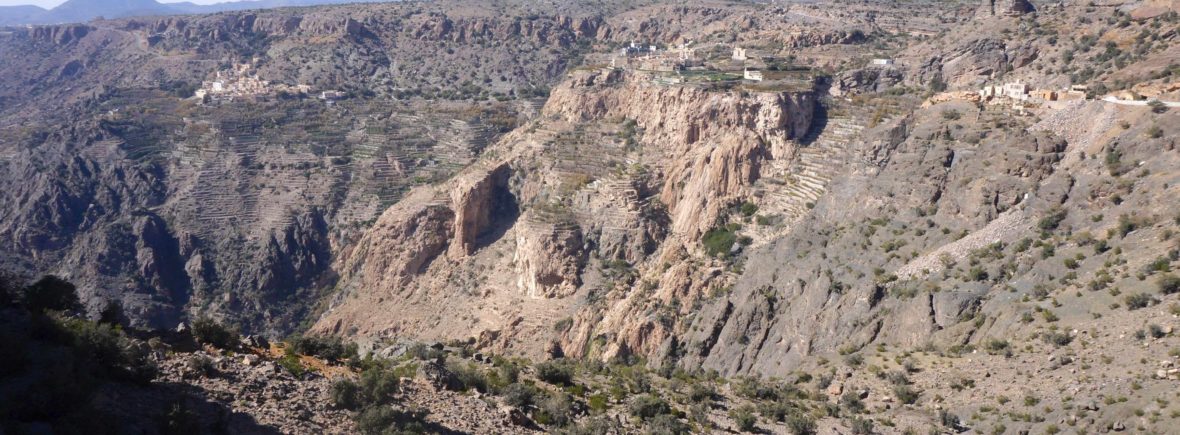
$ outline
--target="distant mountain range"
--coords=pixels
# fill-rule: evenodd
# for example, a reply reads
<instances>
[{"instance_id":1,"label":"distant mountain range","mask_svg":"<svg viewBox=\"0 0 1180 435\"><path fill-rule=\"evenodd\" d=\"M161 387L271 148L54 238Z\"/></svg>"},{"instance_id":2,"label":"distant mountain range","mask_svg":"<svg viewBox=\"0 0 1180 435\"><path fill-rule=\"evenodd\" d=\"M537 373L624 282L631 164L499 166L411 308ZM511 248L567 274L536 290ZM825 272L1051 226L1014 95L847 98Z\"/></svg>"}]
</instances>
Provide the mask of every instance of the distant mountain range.
<instances>
[{"instance_id":1,"label":"distant mountain range","mask_svg":"<svg viewBox=\"0 0 1180 435\"><path fill-rule=\"evenodd\" d=\"M48 10L33 5L10 6L0 6L0 26L85 22L99 17L112 18L139 16L209 13L223 11L332 4L378 2L383 0L245 0L206 5L200 5L189 2L173 3L159 3L154 0L71 0Z\"/></svg>"}]
</instances>

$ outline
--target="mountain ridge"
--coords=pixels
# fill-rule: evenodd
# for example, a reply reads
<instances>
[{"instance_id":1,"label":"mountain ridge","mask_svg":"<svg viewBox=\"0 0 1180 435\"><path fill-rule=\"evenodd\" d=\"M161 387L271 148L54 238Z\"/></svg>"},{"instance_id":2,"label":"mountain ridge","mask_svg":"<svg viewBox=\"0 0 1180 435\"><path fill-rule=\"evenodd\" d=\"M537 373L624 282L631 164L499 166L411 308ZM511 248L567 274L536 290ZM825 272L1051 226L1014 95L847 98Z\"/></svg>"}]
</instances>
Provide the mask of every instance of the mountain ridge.
<instances>
[{"instance_id":1,"label":"mountain ridge","mask_svg":"<svg viewBox=\"0 0 1180 435\"><path fill-rule=\"evenodd\" d=\"M162 3L151 0L70 0L49 10L32 5L0 6L0 26L47 24L82 23L98 18L112 19L139 16L152 16L186 14L204 14L218 12L257 9L357 3L375 3L389 0L242 0L202 5L190 2Z\"/></svg>"}]
</instances>

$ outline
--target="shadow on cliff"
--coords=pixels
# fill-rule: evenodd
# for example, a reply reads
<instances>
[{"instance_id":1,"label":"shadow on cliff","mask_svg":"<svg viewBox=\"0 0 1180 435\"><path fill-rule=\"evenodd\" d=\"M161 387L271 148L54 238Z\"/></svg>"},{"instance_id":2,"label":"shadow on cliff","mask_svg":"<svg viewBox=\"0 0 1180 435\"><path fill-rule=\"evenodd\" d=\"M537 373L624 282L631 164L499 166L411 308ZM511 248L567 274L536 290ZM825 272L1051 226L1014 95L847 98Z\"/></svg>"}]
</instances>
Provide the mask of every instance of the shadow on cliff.
<instances>
[{"instance_id":1,"label":"shadow on cliff","mask_svg":"<svg viewBox=\"0 0 1180 435\"><path fill-rule=\"evenodd\" d=\"M520 215L519 203L516 196L506 184L498 184L492 192L491 209L489 213L489 225L485 230L476 236L475 243L475 250L481 249L493 243L503 237L506 232L514 225Z\"/></svg>"},{"instance_id":2,"label":"shadow on cliff","mask_svg":"<svg viewBox=\"0 0 1180 435\"><path fill-rule=\"evenodd\" d=\"M807 133L798 142L804 146L808 146L813 145L826 128L828 124L828 109L824 103L821 101L815 104L812 120Z\"/></svg>"}]
</instances>

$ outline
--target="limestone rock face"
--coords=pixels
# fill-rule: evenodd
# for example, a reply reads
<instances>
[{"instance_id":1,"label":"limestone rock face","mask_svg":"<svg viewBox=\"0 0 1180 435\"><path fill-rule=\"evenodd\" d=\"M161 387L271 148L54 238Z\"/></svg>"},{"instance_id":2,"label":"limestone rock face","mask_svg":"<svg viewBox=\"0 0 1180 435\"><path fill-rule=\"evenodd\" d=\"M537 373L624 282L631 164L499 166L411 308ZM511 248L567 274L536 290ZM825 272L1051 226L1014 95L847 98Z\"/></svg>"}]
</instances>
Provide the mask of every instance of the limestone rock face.
<instances>
[{"instance_id":1,"label":"limestone rock face","mask_svg":"<svg viewBox=\"0 0 1180 435\"><path fill-rule=\"evenodd\" d=\"M830 31L818 31L796 32L785 37L784 44L788 47L797 48L836 44L855 44L867 41L867 37L862 31L856 30L852 31L842 30L839 31L834 30Z\"/></svg>"},{"instance_id":2,"label":"limestone rock face","mask_svg":"<svg viewBox=\"0 0 1180 435\"><path fill-rule=\"evenodd\" d=\"M605 258L622 259L632 264L640 262L656 250L667 234L667 216L650 202L645 203L641 198L653 196L648 187L625 180L600 180L577 194L573 200L573 206L581 215L589 217L582 224L587 242L593 244L599 255Z\"/></svg>"},{"instance_id":3,"label":"limestone rock face","mask_svg":"<svg viewBox=\"0 0 1180 435\"><path fill-rule=\"evenodd\" d=\"M837 97L867 92L882 92L904 80L904 74L898 68L886 67L884 68L868 68L845 71L833 78L829 93Z\"/></svg>"},{"instance_id":4,"label":"limestone rock face","mask_svg":"<svg viewBox=\"0 0 1180 435\"><path fill-rule=\"evenodd\" d=\"M982 0L980 11L980 15L993 16L1017 16L1035 12L1036 8L1029 0Z\"/></svg>"},{"instance_id":5,"label":"limestone rock face","mask_svg":"<svg viewBox=\"0 0 1180 435\"><path fill-rule=\"evenodd\" d=\"M563 297L572 294L581 283L580 275L585 262L585 254L582 249L582 233L576 225L564 224L530 223L532 216L526 215L523 219L527 224L516 232L516 246L513 260L520 290L531 298L554 297Z\"/></svg>"},{"instance_id":6,"label":"limestone rock face","mask_svg":"<svg viewBox=\"0 0 1180 435\"><path fill-rule=\"evenodd\" d=\"M640 79L622 79L617 71L581 73L554 90L544 112L571 122L617 117L635 120L638 126L652 131L644 140L668 153L675 164L669 171L659 199L668 207L672 233L694 239L711 225L718 212L758 177L760 165L764 159L785 157L794 151L790 141L807 133L815 106L815 94L808 92L766 92L744 96L690 87L661 87Z\"/></svg>"},{"instance_id":7,"label":"limestone rock face","mask_svg":"<svg viewBox=\"0 0 1180 435\"><path fill-rule=\"evenodd\" d=\"M43 40L58 45L66 45L79 40L95 30L93 27L81 24L71 24L67 25L39 26L31 28L31 38L39 40Z\"/></svg>"},{"instance_id":8,"label":"limestone rock face","mask_svg":"<svg viewBox=\"0 0 1180 435\"><path fill-rule=\"evenodd\" d=\"M507 184L510 168L506 165L502 165L488 171L477 171L460 178L450 190L450 198L455 211L454 232L455 241L448 250L448 256L454 259L461 258L474 252L477 240L480 235L489 230L496 221L497 216L514 211L513 199L507 189ZM508 206L510 210L500 210Z\"/></svg>"},{"instance_id":9,"label":"limestone rock face","mask_svg":"<svg viewBox=\"0 0 1180 435\"><path fill-rule=\"evenodd\" d=\"M1005 70L1015 56L1026 58L1030 53L1011 54L1005 41L995 38L981 38L966 42L952 49L940 51L923 61L918 67L914 76L918 83L925 84L936 78L942 80L953 88L975 86L984 83L994 75Z\"/></svg>"},{"instance_id":10,"label":"limestone rock face","mask_svg":"<svg viewBox=\"0 0 1180 435\"><path fill-rule=\"evenodd\" d=\"M352 251L347 253L342 262L345 282L352 276L360 277L361 286L395 291L406 284L436 257L445 251L452 238L455 213L444 204L428 203L420 197L415 200L392 207L384 213L371 230L364 235Z\"/></svg>"}]
</instances>

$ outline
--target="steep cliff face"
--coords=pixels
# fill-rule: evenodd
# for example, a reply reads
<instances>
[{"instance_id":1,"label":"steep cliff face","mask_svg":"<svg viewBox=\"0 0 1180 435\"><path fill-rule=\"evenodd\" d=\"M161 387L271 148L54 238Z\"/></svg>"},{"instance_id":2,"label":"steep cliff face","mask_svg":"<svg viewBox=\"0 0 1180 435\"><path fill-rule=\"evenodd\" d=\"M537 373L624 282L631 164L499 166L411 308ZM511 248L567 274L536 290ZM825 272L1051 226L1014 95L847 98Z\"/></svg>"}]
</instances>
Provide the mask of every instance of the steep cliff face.
<instances>
[{"instance_id":1,"label":"steep cliff face","mask_svg":"<svg viewBox=\"0 0 1180 435\"><path fill-rule=\"evenodd\" d=\"M816 102L813 92L746 92L654 84L646 77L603 70L576 73L555 89L536 123L510 134L488 151L498 159L475 164L444 184L421 188L407 200L390 208L343 263L342 283L347 295L338 296L314 329L318 331L348 332L377 337L384 335L475 337L486 347L538 355L558 349L566 355L608 358L652 354L677 332L654 308L684 302L683 310L724 279L720 267L696 268L687 262L714 262L702 254L700 238L760 178L764 162L794 157L798 139L808 131ZM444 211L429 226L417 223L431 206ZM554 331L552 325L570 317L570 329ZM469 318L443 326L436 319ZM668 284L652 295L653 281ZM442 307L432 303L443 299L451 302ZM434 261L421 262L421 253ZM404 237L411 227L415 237Z\"/></svg>"},{"instance_id":2,"label":"steep cliff face","mask_svg":"<svg viewBox=\"0 0 1180 435\"><path fill-rule=\"evenodd\" d=\"M572 295L581 283L581 277L586 260L586 254L583 250L584 244L580 228L572 222L560 223L546 223L529 213L522 217L521 229L516 232L516 243L513 260L520 290L530 298L560 298Z\"/></svg>"},{"instance_id":3,"label":"steep cliff face","mask_svg":"<svg viewBox=\"0 0 1180 435\"><path fill-rule=\"evenodd\" d=\"M508 178L511 174L509 165L500 165L488 171L472 171L458 178L452 183L449 193L455 216L453 226L455 239L448 249L448 255L453 259L460 259L471 254L477 249L479 239L498 226L503 226L515 218L516 208L515 200L507 185Z\"/></svg>"},{"instance_id":4,"label":"steep cliff face","mask_svg":"<svg viewBox=\"0 0 1180 435\"><path fill-rule=\"evenodd\" d=\"M758 179L760 166L764 160L789 158L794 150L791 140L799 138L808 131L816 103L814 93L762 92L744 96L728 92L716 92L696 87L667 87L655 85L641 79L624 80L619 71L579 74L554 90L545 110L547 114L572 122L619 118L631 119L647 132L642 141L670 158L659 200L669 208L672 233L694 240L713 224L720 210L745 193L744 189Z\"/></svg>"},{"instance_id":5,"label":"steep cliff face","mask_svg":"<svg viewBox=\"0 0 1180 435\"><path fill-rule=\"evenodd\" d=\"M346 282L355 277L361 277L360 286L386 289L391 292L396 292L416 275L422 272L433 259L444 252L454 236L454 210L442 204L422 204L420 195L405 200L400 204L385 211L374 226L340 259L342 280Z\"/></svg>"}]
</instances>

